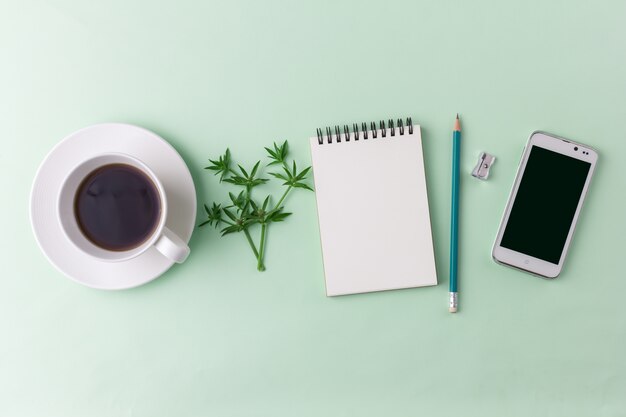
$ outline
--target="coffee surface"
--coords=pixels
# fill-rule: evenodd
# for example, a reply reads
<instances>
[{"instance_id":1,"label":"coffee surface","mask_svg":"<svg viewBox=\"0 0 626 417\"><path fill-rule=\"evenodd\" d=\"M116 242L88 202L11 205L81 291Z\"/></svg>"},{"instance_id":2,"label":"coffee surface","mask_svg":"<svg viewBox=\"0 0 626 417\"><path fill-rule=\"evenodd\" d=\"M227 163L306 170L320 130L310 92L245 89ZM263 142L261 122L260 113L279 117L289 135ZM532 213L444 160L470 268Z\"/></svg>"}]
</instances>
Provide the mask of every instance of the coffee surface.
<instances>
[{"instance_id":1,"label":"coffee surface","mask_svg":"<svg viewBox=\"0 0 626 417\"><path fill-rule=\"evenodd\" d=\"M135 167L125 164L110 164L101 167L90 173L82 182L77 191L74 202L75 214L79 227L86 238L96 245L104 249L114 251L123 251L132 249L140 245L150 237L158 225L161 211L160 197L157 188L149 177Z\"/></svg>"}]
</instances>

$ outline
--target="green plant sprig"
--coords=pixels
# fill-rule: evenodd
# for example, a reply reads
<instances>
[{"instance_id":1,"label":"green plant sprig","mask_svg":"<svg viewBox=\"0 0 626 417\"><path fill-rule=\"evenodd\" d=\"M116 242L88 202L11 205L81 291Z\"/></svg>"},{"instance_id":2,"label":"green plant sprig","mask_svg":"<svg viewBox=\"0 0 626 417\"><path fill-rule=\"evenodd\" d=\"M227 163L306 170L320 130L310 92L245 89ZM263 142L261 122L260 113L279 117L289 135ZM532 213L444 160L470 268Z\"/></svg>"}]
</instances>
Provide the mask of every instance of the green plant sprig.
<instances>
[{"instance_id":1,"label":"green plant sprig","mask_svg":"<svg viewBox=\"0 0 626 417\"><path fill-rule=\"evenodd\" d=\"M208 218L197 227L208 225L217 228L221 226L220 232L222 236L234 233L243 233L257 261L257 270L265 271L264 259L267 236L267 228L269 224L283 221L293 213L284 211L284 202L288 194L295 188L299 188L314 191L306 182L311 166L299 171L294 159L290 165L287 160L289 152L288 144L286 140L282 145L273 144L273 149L266 146L267 156L270 161L267 166L281 165L283 172L268 172L271 176L282 181L282 186L287 187L276 204L271 205L272 195L267 195L261 204L251 197L253 189L268 182L269 178L262 178L259 171L261 161L257 161L249 172L240 165L237 165L238 171L231 167L231 155L229 149L216 160L209 159L210 165L204 168L213 171L215 175L220 177L220 182L224 182L245 188L238 194L228 193L230 201L225 205L213 202L211 206L203 205ZM257 225L261 226L258 249L250 232L251 228Z\"/></svg>"}]
</instances>

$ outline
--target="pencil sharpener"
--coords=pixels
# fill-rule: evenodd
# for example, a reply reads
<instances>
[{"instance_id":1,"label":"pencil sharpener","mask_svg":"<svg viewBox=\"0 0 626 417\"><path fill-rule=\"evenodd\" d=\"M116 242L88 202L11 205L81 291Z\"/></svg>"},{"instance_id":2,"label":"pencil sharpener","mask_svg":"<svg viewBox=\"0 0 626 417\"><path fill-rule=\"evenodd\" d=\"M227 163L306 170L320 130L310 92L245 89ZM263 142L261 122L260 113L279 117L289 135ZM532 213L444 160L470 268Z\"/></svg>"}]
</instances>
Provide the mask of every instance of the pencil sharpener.
<instances>
[{"instance_id":1,"label":"pencil sharpener","mask_svg":"<svg viewBox=\"0 0 626 417\"><path fill-rule=\"evenodd\" d=\"M496 158L492 155L485 152L481 152L479 156L477 164L472 172L472 176L482 180L487 180L489 176L491 168Z\"/></svg>"}]
</instances>

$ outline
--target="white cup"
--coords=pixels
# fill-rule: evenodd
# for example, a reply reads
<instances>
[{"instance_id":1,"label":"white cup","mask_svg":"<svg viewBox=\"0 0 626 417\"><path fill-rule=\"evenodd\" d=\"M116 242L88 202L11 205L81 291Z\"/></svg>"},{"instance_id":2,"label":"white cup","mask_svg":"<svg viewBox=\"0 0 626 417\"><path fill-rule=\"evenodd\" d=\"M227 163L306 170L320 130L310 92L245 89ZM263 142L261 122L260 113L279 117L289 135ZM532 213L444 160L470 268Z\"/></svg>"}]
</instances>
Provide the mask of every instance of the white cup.
<instances>
[{"instance_id":1,"label":"white cup","mask_svg":"<svg viewBox=\"0 0 626 417\"><path fill-rule=\"evenodd\" d=\"M67 238L81 251L91 256L104 261L115 262L125 261L137 257L153 246L163 255L175 263L183 263L190 251L186 243L178 236L165 226L168 209L167 198L162 184L152 170L138 159L122 153L109 153L99 155L81 163L70 172L64 181L59 194L57 208L58 220ZM121 251L112 251L98 246L85 237L79 226L75 210L75 202L76 194L83 180L96 169L109 164L125 164L137 168L151 180L157 190L160 203L160 213L157 225L149 237L140 244L132 249Z\"/></svg>"}]
</instances>

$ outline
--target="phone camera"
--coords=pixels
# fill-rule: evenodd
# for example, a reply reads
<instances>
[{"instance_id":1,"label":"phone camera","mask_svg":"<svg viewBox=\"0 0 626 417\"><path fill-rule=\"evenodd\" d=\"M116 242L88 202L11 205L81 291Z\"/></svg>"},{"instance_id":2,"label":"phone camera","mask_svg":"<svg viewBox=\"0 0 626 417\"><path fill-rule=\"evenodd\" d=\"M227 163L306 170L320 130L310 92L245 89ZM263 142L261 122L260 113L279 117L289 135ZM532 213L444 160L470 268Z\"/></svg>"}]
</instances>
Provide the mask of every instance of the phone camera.
<instances>
[{"instance_id":1,"label":"phone camera","mask_svg":"<svg viewBox=\"0 0 626 417\"><path fill-rule=\"evenodd\" d=\"M574 147L574 150L577 151L578 151L578 147Z\"/></svg>"}]
</instances>

